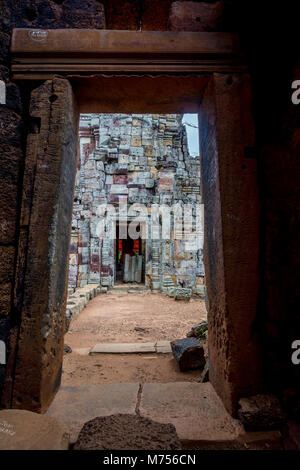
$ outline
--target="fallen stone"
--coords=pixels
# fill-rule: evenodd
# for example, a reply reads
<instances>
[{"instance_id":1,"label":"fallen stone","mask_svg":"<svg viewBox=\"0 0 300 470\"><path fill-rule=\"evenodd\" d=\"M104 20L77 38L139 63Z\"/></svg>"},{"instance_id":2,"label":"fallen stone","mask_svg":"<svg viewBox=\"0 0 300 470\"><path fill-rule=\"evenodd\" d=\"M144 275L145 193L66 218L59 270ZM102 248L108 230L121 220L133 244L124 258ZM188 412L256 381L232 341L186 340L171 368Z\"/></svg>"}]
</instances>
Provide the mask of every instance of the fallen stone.
<instances>
[{"instance_id":1,"label":"fallen stone","mask_svg":"<svg viewBox=\"0 0 300 470\"><path fill-rule=\"evenodd\" d=\"M141 327L135 327L134 330L141 333L145 333L149 332L149 328Z\"/></svg>"},{"instance_id":2,"label":"fallen stone","mask_svg":"<svg viewBox=\"0 0 300 470\"><path fill-rule=\"evenodd\" d=\"M175 287L171 287L167 288L166 292L169 297L173 297L174 299L175 295L175 291L176 291Z\"/></svg>"},{"instance_id":3,"label":"fallen stone","mask_svg":"<svg viewBox=\"0 0 300 470\"><path fill-rule=\"evenodd\" d=\"M197 339L193 338L183 338L171 342L171 346L174 358L178 363L179 367L181 371L185 371L193 369L203 368L205 365L204 349Z\"/></svg>"},{"instance_id":4,"label":"fallen stone","mask_svg":"<svg viewBox=\"0 0 300 470\"><path fill-rule=\"evenodd\" d=\"M282 424L285 418L285 415L282 410L279 401L275 396L268 394L259 394L249 397L240 399L239 404L238 415L246 429L252 430L269 429L278 429Z\"/></svg>"},{"instance_id":5,"label":"fallen stone","mask_svg":"<svg viewBox=\"0 0 300 470\"><path fill-rule=\"evenodd\" d=\"M65 344L64 345L64 354L67 354L72 353L72 349L69 345Z\"/></svg>"},{"instance_id":6,"label":"fallen stone","mask_svg":"<svg viewBox=\"0 0 300 470\"><path fill-rule=\"evenodd\" d=\"M180 450L181 446L174 425L155 422L150 419L135 415L121 414L116 415L97 417L89 422L85 423L79 434L77 441L74 446L74 450Z\"/></svg>"},{"instance_id":7,"label":"fallen stone","mask_svg":"<svg viewBox=\"0 0 300 470\"><path fill-rule=\"evenodd\" d=\"M69 446L69 430L67 426L53 418L48 416L24 410L9 409L0 411L0 450L67 450Z\"/></svg>"},{"instance_id":8,"label":"fallen stone","mask_svg":"<svg viewBox=\"0 0 300 470\"><path fill-rule=\"evenodd\" d=\"M175 300L182 300L189 301L191 297L192 293L192 290L188 288L176 288L174 292L174 296Z\"/></svg>"},{"instance_id":9,"label":"fallen stone","mask_svg":"<svg viewBox=\"0 0 300 470\"><path fill-rule=\"evenodd\" d=\"M198 324L192 327L190 331L187 333L187 337L195 337L204 340L206 339L206 333L208 329L208 325L207 321L203 321Z\"/></svg>"}]
</instances>

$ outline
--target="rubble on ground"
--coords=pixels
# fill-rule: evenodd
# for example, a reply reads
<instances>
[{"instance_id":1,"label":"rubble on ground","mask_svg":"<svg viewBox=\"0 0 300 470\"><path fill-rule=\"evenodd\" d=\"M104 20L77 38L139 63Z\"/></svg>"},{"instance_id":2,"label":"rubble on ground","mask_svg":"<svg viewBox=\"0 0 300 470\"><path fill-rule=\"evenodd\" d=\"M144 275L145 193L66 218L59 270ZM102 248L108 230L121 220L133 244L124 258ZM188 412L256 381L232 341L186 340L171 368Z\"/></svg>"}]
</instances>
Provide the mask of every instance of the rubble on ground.
<instances>
[{"instance_id":1,"label":"rubble on ground","mask_svg":"<svg viewBox=\"0 0 300 470\"><path fill-rule=\"evenodd\" d=\"M280 428L285 418L285 414L283 412L278 398L270 394L260 394L239 399L239 403L238 415L245 428L250 430L267 429L271 428L272 429Z\"/></svg>"},{"instance_id":2,"label":"rubble on ground","mask_svg":"<svg viewBox=\"0 0 300 470\"><path fill-rule=\"evenodd\" d=\"M136 415L122 414L116 414L116 415L97 417L85 423L79 434L77 441L74 446L74 450L180 450L181 446L174 424L169 424L159 423L147 418Z\"/></svg>"},{"instance_id":3,"label":"rubble on ground","mask_svg":"<svg viewBox=\"0 0 300 470\"><path fill-rule=\"evenodd\" d=\"M201 321L200 323L192 327L190 331L188 332L186 336L189 337L195 337L199 340L206 340L207 333L208 329L208 322L206 321Z\"/></svg>"}]
</instances>

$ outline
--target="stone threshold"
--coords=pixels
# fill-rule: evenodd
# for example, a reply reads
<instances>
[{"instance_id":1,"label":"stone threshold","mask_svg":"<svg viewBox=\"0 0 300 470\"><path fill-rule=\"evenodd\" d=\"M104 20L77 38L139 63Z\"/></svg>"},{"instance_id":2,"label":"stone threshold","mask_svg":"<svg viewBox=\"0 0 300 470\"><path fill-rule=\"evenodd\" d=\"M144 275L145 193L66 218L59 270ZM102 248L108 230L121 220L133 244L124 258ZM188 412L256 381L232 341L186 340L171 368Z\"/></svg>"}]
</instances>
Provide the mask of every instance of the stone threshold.
<instances>
[{"instance_id":1,"label":"stone threshold","mask_svg":"<svg viewBox=\"0 0 300 470\"><path fill-rule=\"evenodd\" d=\"M126 354L149 353L171 353L172 351L170 341L162 341L151 342L129 343L98 343L90 350L89 355L102 354Z\"/></svg>"},{"instance_id":2,"label":"stone threshold","mask_svg":"<svg viewBox=\"0 0 300 470\"><path fill-rule=\"evenodd\" d=\"M71 443L76 442L80 430L84 423L98 416L109 416L115 414L128 414L146 417L161 423L172 423L175 427L183 449L213 450L282 450L280 431L246 432L240 421L231 417L210 383L178 382L171 383L124 383L91 385L68 387L61 387L46 414L61 421L69 428L71 435Z\"/></svg>"}]
</instances>

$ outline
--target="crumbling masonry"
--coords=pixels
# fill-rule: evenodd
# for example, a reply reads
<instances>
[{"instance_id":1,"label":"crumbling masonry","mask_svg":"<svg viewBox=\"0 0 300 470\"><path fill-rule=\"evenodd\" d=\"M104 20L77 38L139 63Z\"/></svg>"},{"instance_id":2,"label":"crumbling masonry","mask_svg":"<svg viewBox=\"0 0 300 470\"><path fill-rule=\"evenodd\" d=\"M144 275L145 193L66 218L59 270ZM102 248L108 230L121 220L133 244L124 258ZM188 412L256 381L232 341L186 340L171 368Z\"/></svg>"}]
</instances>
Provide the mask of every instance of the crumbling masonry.
<instances>
[{"instance_id":1,"label":"crumbling masonry","mask_svg":"<svg viewBox=\"0 0 300 470\"><path fill-rule=\"evenodd\" d=\"M74 199L70 259L69 284L70 289L92 283L100 284L105 287L112 287L116 279L116 243L114 239L101 239L97 233L97 225L100 218L97 212L98 205L106 203L118 206L120 200L128 203L129 212L134 203L143 204L149 211L146 222L147 234L144 253L137 262L137 270L145 269L145 283L147 287L161 290L171 296L178 295L178 289L182 295L201 294L203 289L204 270L202 249L196 249L192 242L176 239L173 222L170 239L151 239L151 222L150 205L157 204L170 207L175 204L191 206L193 213L193 231L195 235L195 205L201 203L200 186L200 168L199 157L192 157L189 153L185 126L182 123L182 115L136 114L101 114L99 115L82 115L80 122L80 161L77 173ZM128 280L142 280L139 272L139 276Z\"/></svg>"}]
</instances>

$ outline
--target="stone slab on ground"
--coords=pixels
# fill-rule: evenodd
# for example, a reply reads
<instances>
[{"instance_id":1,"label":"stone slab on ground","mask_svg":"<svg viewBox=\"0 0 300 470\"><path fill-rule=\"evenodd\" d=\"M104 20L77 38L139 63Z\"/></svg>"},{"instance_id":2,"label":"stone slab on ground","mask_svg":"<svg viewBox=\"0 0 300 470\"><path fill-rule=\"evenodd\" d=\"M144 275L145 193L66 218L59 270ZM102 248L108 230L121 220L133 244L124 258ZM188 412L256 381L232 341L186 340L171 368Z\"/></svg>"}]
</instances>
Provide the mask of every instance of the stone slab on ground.
<instances>
[{"instance_id":1,"label":"stone slab on ground","mask_svg":"<svg viewBox=\"0 0 300 470\"><path fill-rule=\"evenodd\" d=\"M79 434L77 442L75 443L74 450L181 450L181 445L176 432L175 427L171 424L158 423L148 419L135 415L118 414L104 417L98 417L84 424Z\"/></svg>"},{"instance_id":2,"label":"stone slab on ground","mask_svg":"<svg viewBox=\"0 0 300 470\"><path fill-rule=\"evenodd\" d=\"M135 414L136 405L139 387L139 383L122 383L120 384L106 384L92 385L73 387L61 387L54 400L48 410L47 415L60 420L68 426L71 434L70 440L73 444L77 439L79 431L86 422L98 416L108 416L114 414Z\"/></svg>"},{"instance_id":3,"label":"stone slab on ground","mask_svg":"<svg viewBox=\"0 0 300 470\"><path fill-rule=\"evenodd\" d=\"M8 409L10 410L0 410L0 450L67 450L69 446L69 430L67 426L52 417L24 410Z\"/></svg>"},{"instance_id":4,"label":"stone slab on ground","mask_svg":"<svg viewBox=\"0 0 300 470\"><path fill-rule=\"evenodd\" d=\"M145 342L143 343L101 343L97 344L91 349L90 354L94 354L103 353L112 354L116 353L120 354L131 353L151 353L156 352L155 346L156 342Z\"/></svg>"},{"instance_id":5,"label":"stone slab on ground","mask_svg":"<svg viewBox=\"0 0 300 470\"><path fill-rule=\"evenodd\" d=\"M90 348L75 348L71 351L81 356L88 356L90 351Z\"/></svg>"},{"instance_id":6,"label":"stone slab on ground","mask_svg":"<svg viewBox=\"0 0 300 470\"><path fill-rule=\"evenodd\" d=\"M172 353L171 345L170 341L166 341L162 340L157 342L155 346L157 354L158 353Z\"/></svg>"},{"instance_id":7,"label":"stone slab on ground","mask_svg":"<svg viewBox=\"0 0 300 470\"><path fill-rule=\"evenodd\" d=\"M132 343L98 343L90 350L89 354L93 355L102 353L107 354L147 353L172 353L171 345L170 341L161 340L156 342ZM75 353L79 351L79 349L74 349Z\"/></svg>"},{"instance_id":8,"label":"stone slab on ground","mask_svg":"<svg viewBox=\"0 0 300 470\"><path fill-rule=\"evenodd\" d=\"M243 427L239 421L232 418L228 413L210 383L173 382L164 384L158 383L144 384L141 397L139 412L143 416L162 423L172 423L176 428L179 438L183 444L191 442L201 445L215 441L232 441L245 432Z\"/></svg>"}]
</instances>

